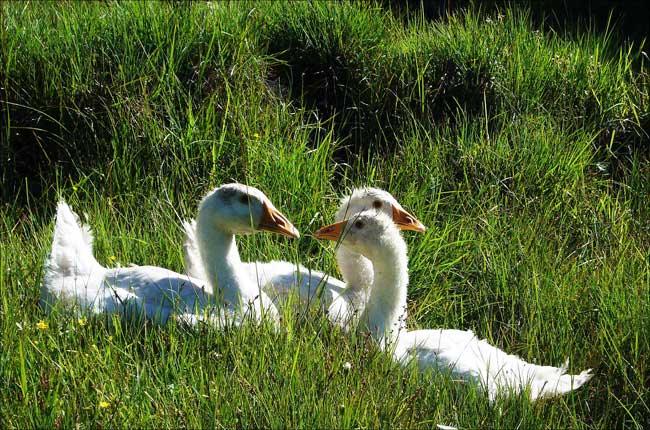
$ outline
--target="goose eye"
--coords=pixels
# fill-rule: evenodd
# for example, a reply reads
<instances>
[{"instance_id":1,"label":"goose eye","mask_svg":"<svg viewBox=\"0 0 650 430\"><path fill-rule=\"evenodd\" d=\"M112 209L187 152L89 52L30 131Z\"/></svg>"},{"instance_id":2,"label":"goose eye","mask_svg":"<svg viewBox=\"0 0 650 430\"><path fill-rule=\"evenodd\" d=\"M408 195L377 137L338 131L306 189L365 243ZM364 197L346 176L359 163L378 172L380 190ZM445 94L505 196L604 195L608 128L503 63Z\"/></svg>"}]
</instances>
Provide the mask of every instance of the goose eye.
<instances>
[{"instance_id":1,"label":"goose eye","mask_svg":"<svg viewBox=\"0 0 650 430\"><path fill-rule=\"evenodd\" d=\"M376 209L378 209L382 208L383 204L381 201L377 200L376 199L373 203L373 207Z\"/></svg>"},{"instance_id":2,"label":"goose eye","mask_svg":"<svg viewBox=\"0 0 650 430\"><path fill-rule=\"evenodd\" d=\"M354 224L354 226L358 229L360 229L364 227L364 223L361 221L356 221Z\"/></svg>"},{"instance_id":3,"label":"goose eye","mask_svg":"<svg viewBox=\"0 0 650 430\"><path fill-rule=\"evenodd\" d=\"M247 205L249 204L249 196L245 194L244 194L239 197L240 204L241 203Z\"/></svg>"}]
</instances>

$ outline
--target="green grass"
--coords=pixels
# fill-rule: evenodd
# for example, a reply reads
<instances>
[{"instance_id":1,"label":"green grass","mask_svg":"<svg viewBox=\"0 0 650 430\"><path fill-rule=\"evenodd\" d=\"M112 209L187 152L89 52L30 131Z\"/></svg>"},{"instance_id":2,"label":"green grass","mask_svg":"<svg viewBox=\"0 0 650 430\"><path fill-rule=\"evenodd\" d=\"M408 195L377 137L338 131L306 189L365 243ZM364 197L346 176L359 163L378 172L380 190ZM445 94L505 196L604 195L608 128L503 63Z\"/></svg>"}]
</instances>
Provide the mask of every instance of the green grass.
<instances>
[{"instance_id":1,"label":"green grass","mask_svg":"<svg viewBox=\"0 0 650 430\"><path fill-rule=\"evenodd\" d=\"M160 3L3 2L0 266L0 424L4 427L277 427L282 428L431 427L438 423L467 428L640 428L650 426L650 210L650 82L647 59L636 46L619 45L610 33L570 35L533 26L525 11L507 9L499 14L473 10L430 23L415 15L405 20L373 4L216 2L175 5ZM568 356L572 373L594 367L594 380L573 394L532 404L520 396L491 403L474 386L398 367L365 336L347 336L332 328L318 309L284 310L282 330L251 326L223 333L207 328L192 330L173 324L161 327L98 316L80 321L63 311L46 315L38 304L43 262L50 249L55 203L61 196L94 227L97 259L101 264L152 264L183 271L180 220L192 216L200 197L213 186L234 180L260 187L304 234L330 222L339 198L355 185L372 185L388 189L429 228L424 235L407 235L410 256L409 327L470 329L499 347L536 363L560 365ZM297 242L266 234L240 238L239 249L246 260L286 259L337 274L332 250L306 234Z\"/></svg>"}]
</instances>

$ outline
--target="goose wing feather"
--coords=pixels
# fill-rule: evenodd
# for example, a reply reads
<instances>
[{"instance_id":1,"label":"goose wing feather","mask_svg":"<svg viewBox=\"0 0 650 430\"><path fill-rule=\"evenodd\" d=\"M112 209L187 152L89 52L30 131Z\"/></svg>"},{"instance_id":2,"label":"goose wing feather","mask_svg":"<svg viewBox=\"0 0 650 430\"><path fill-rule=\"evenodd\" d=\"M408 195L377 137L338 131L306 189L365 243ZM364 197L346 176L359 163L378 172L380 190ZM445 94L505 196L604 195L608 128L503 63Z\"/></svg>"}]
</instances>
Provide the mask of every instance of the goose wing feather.
<instances>
[{"instance_id":1,"label":"goose wing feather","mask_svg":"<svg viewBox=\"0 0 650 430\"><path fill-rule=\"evenodd\" d=\"M445 370L463 378L477 381L487 392L490 399L494 400L499 393L520 392L529 386L531 400L563 394L578 388L590 380L592 375L589 369L577 375L566 374L568 362L563 367L543 366L526 362L516 355L509 354L491 345L485 340L480 340L470 331L434 329L432 330L419 330L401 333L394 350L395 359L404 365L415 359L420 369L430 369Z\"/></svg>"}]
</instances>

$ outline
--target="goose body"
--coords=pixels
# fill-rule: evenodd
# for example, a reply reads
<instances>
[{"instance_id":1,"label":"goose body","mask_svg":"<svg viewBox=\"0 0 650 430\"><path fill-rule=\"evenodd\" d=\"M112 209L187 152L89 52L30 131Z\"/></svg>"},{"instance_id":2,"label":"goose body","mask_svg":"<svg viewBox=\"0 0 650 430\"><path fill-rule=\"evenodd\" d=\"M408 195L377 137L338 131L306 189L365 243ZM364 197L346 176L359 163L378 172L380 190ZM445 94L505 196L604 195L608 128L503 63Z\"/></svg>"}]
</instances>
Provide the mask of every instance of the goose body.
<instances>
[{"instance_id":1,"label":"goose body","mask_svg":"<svg viewBox=\"0 0 650 430\"><path fill-rule=\"evenodd\" d=\"M41 288L42 303L47 307L60 303L76 306L80 311L91 313L123 313L129 311L142 312L148 318L163 324L173 315L192 322L208 318L214 321L235 321L249 313L259 321L265 314L277 321L277 311L272 302L242 268L234 238L234 234L246 234L262 230L273 231L295 237L299 233L283 215L277 211L261 191L238 184L226 184L208 194L201 203L197 222L198 244L210 282L154 266L132 266L125 268L105 268L95 260L92 250L92 234L89 227L80 223L77 216L64 201L58 203L52 249L45 266L45 273Z\"/></svg>"},{"instance_id":2,"label":"goose body","mask_svg":"<svg viewBox=\"0 0 650 430\"><path fill-rule=\"evenodd\" d=\"M172 304L177 302L190 309L198 308L203 309L210 301L212 291L206 292L204 282L159 267L149 266L134 266L126 268L106 268L100 265L93 256L92 247L92 233L89 227L80 223L78 217L64 201L58 203L52 250L47 261L41 293L42 303L48 307L58 303L68 306L75 306L80 312L93 314L104 313L121 313L136 309L143 311L146 316L164 323L170 316L173 308Z\"/></svg>"},{"instance_id":3,"label":"goose body","mask_svg":"<svg viewBox=\"0 0 650 430\"><path fill-rule=\"evenodd\" d=\"M423 372L430 369L447 371L466 380L472 380L478 383L487 393L492 401L499 395L515 394L529 388L530 399L534 401L543 397L554 397L575 390L590 380L592 375L588 369L577 375L567 374L568 360L560 367L538 365L526 362L516 355L511 355L480 339L470 330L465 331L449 329L431 329L402 332L393 346L395 359L405 366L413 360Z\"/></svg>"},{"instance_id":4,"label":"goose body","mask_svg":"<svg viewBox=\"0 0 650 430\"><path fill-rule=\"evenodd\" d=\"M478 382L492 400L500 394L520 393L529 387L531 400L564 394L581 386L592 377L589 369L577 375L566 374L567 364L561 367L543 366L529 363L514 355L510 355L480 339L471 331L439 329L407 331L399 325L400 309L405 304L408 281L407 252L406 244L391 219L376 211L360 213L353 219L336 223L322 228L314 234L316 238L340 241L370 260L373 266L373 281L359 323L359 331L369 331L382 347L391 352L397 362L406 365L414 359L421 370L450 372L457 377Z\"/></svg>"},{"instance_id":5,"label":"goose body","mask_svg":"<svg viewBox=\"0 0 650 430\"><path fill-rule=\"evenodd\" d=\"M256 262L243 263L243 267L276 302L284 301L291 292L295 291L301 301L308 303L319 301L327 309L330 320L344 328L354 324L364 305L369 287L372 283L372 263L362 255L342 244L337 249L336 258L344 280L340 280L320 271L312 270L300 265L284 261ZM418 220L407 212L389 192L375 188L362 188L353 190L352 194L343 198L335 216L337 221L348 219L361 212L371 208L386 213L402 229L421 232L426 229ZM192 220L183 222L186 237L183 248L187 274L199 279L206 279L199 255L196 237L196 223Z\"/></svg>"}]
</instances>

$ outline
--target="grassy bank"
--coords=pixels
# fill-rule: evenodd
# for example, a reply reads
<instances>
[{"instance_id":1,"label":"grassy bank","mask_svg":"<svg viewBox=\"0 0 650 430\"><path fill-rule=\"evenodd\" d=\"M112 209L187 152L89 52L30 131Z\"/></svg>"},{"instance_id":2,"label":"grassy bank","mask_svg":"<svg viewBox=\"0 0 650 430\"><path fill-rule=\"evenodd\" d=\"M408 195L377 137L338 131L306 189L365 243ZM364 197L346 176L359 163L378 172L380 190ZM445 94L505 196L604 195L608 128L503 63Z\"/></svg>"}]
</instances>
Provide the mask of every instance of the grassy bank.
<instances>
[{"instance_id":1,"label":"grassy bank","mask_svg":"<svg viewBox=\"0 0 650 430\"><path fill-rule=\"evenodd\" d=\"M436 21L398 17L375 5L220 2L205 4L4 2L2 44L2 158L0 290L1 356L0 424L6 427L70 427L76 424L110 426L205 427L430 427L438 423L467 428L640 428L650 425L650 252L648 199L650 191L650 84L647 61L636 46L621 46L607 34L546 32L534 27L523 10L506 10L497 15L471 11ZM345 336L330 326L318 310L286 311L284 329L278 333L264 326L227 332L131 324L107 318L79 318L59 313L45 315L38 305L42 261L49 251L55 202L62 196L95 228L95 254L101 264L152 264L182 271L180 220L193 215L198 200L211 187L233 180L258 186L305 234L331 221L338 198L356 184L385 187L429 228L424 236L407 235L410 259L409 328L468 328L494 344L529 361L557 366L570 357L572 372L594 367L595 377L584 389L565 397L531 404L523 398L501 400L492 406L474 386L397 367L366 338ZM263 234L238 241L244 260L286 259L337 274L332 251L307 235L295 242Z\"/></svg>"}]
</instances>

